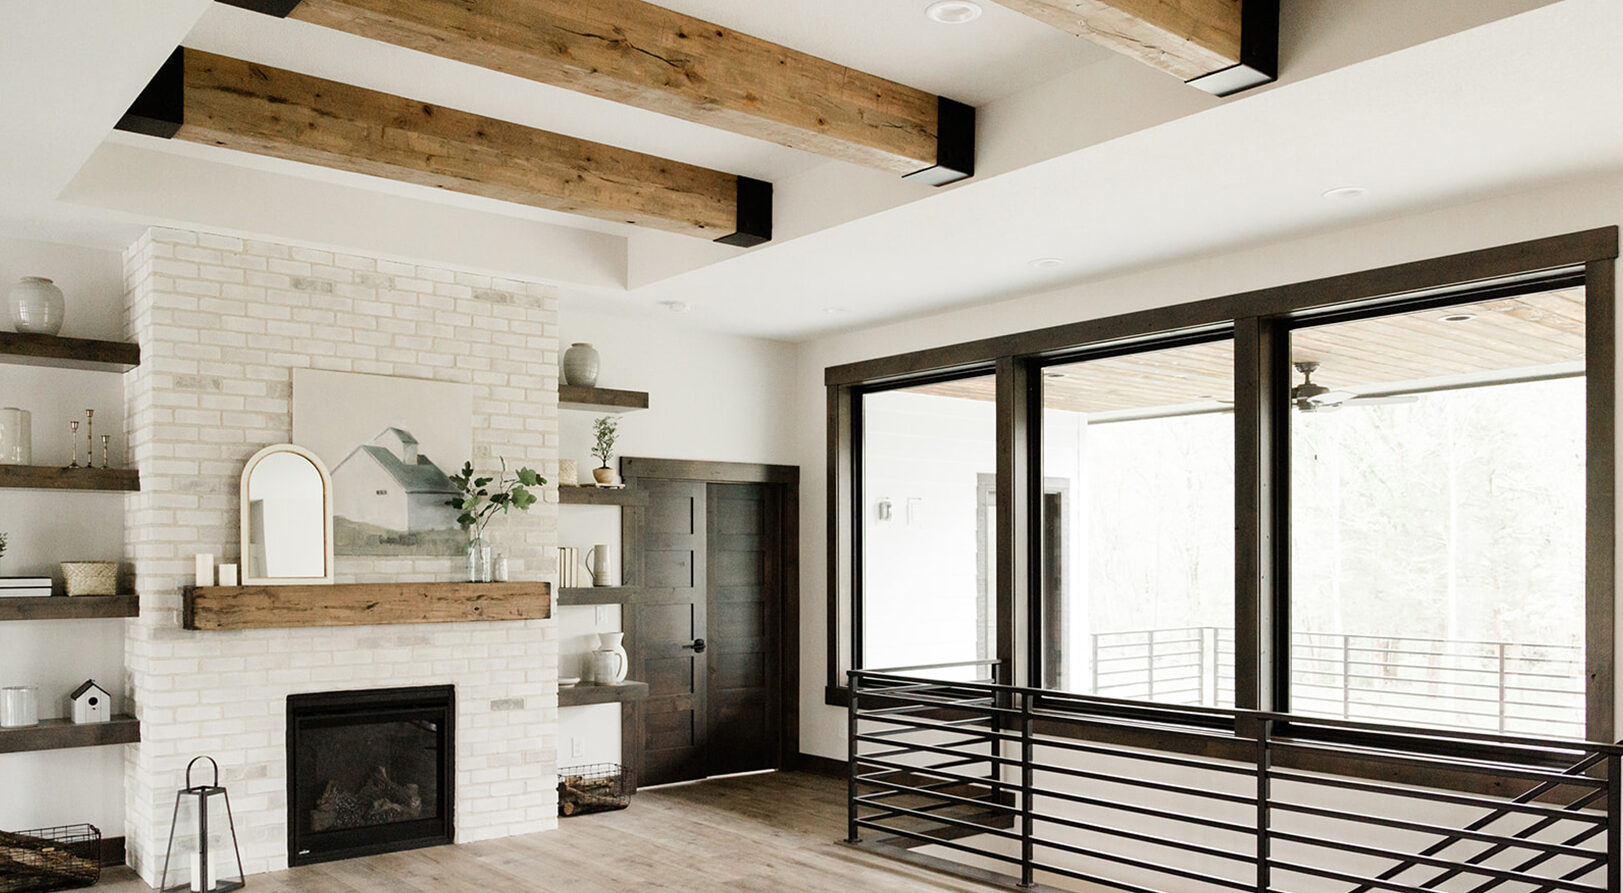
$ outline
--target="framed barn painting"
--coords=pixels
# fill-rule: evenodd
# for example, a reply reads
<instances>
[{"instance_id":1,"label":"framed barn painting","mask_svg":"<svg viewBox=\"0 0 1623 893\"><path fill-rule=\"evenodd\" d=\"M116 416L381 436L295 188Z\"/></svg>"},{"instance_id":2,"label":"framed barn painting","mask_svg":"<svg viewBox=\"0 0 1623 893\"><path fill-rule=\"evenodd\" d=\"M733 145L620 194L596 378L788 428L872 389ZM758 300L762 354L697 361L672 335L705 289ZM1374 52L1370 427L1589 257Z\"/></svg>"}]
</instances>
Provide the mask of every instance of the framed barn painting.
<instances>
[{"instance_id":1,"label":"framed barn painting","mask_svg":"<svg viewBox=\"0 0 1623 893\"><path fill-rule=\"evenodd\" d=\"M292 394L293 442L316 453L331 470L333 480L335 554L357 556L462 555L468 538L456 523L457 511L444 504L458 492L447 476L472 457L472 389L471 385L366 374L294 369Z\"/></svg>"}]
</instances>

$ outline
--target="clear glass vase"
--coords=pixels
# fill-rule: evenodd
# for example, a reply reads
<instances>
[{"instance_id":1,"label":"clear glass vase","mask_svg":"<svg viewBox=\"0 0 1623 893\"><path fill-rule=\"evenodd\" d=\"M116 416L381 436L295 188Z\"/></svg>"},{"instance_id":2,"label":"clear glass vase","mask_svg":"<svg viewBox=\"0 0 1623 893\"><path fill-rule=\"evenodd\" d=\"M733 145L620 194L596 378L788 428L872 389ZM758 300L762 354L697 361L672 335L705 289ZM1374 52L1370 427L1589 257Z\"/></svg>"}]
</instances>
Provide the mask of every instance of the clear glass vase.
<instances>
[{"instance_id":1,"label":"clear glass vase","mask_svg":"<svg viewBox=\"0 0 1623 893\"><path fill-rule=\"evenodd\" d=\"M490 541L478 533L470 537L467 548L468 580L475 583L492 582L492 549Z\"/></svg>"}]
</instances>

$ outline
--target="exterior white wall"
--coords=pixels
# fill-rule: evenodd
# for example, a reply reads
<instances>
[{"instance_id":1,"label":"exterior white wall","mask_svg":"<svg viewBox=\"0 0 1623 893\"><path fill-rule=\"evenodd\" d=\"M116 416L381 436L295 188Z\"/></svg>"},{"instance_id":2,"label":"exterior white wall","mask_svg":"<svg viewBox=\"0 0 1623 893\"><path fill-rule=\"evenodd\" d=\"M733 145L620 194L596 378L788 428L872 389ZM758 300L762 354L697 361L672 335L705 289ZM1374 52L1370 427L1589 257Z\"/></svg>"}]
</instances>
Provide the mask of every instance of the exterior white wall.
<instances>
[{"instance_id":1,"label":"exterior white wall","mask_svg":"<svg viewBox=\"0 0 1623 893\"><path fill-rule=\"evenodd\" d=\"M128 688L144 739L125 748L126 836L130 861L148 882L156 882L169 831L170 809L188 759L203 752L219 760L232 800L244 866L252 874L287 865L285 701L290 693L450 683L457 687L456 839L463 842L543 830L556 826L557 620L433 625L189 632L180 629L181 588L191 581L194 552L238 558L238 483L244 460L262 447L291 437L291 376L295 367L360 372L472 384L474 464L493 469L497 456L556 474L556 299L547 286L203 233L153 228L125 252L128 338L140 342L143 362L126 376L128 418L143 489L126 497L127 555L134 566L142 616L127 625ZM529 511L502 519L499 534L516 580L549 580L554 573L557 509L551 498ZM339 557L336 569L339 582L465 580L464 559Z\"/></svg>"},{"instance_id":2,"label":"exterior white wall","mask_svg":"<svg viewBox=\"0 0 1623 893\"><path fill-rule=\"evenodd\" d=\"M833 365L1201 299L1623 223L1623 174L1610 172L1534 190L1483 198L1467 203L1274 242L1243 249L1100 278L996 303L821 338L802 345L793 405L799 418L799 463L802 468L802 635L801 702L802 751L842 759L845 753L845 713L822 702L826 673L826 426L824 368Z\"/></svg>"},{"instance_id":3,"label":"exterior white wall","mask_svg":"<svg viewBox=\"0 0 1623 893\"><path fill-rule=\"evenodd\" d=\"M122 755L117 747L0 755L0 828L22 829L90 821L111 837L123 833ZM8 533L9 545L0 563L0 575L52 575L61 587L58 562L70 560L118 560L122 555L124 539L123 496L116 493L0 489L0 532ZM66 696L87 678L94 678L114 695L115 712L125 710L122 619L0 622L0 686L26 684L39 687L42 717L68 716ZM127 443L123 421L124 388L120 374L0 364L0 406L17 406L32 412L35 464L69 464L68 421L83 418L83 409L95 409L96 432L112 435L112 461L119 465ZM122 262L119 253L17 239L0 239L0 298L24 275L51 277L66 293L66 312L63 336L116 339L122 336ZM0 302L0 328L12 330L8 309Z\"/></svg>"}]
</instances>

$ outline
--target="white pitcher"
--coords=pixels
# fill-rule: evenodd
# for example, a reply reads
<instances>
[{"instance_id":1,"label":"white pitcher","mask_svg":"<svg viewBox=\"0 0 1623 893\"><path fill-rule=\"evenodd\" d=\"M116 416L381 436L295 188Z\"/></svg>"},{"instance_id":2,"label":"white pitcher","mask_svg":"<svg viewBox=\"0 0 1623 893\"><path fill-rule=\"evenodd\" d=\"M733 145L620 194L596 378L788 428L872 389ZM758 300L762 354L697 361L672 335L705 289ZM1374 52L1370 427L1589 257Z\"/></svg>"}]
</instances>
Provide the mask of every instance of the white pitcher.
<instances>
[{"instance_id":1,"label":"white pitcher","mask_svg":"<svg viewBox=\"0 0 1623 893\"><path fill-rule=\"evenodd\" d=\"M623 646L624 633L618 632L606 632L599 634L600 647L592 653L593 679L597 684L616 684L626 680L629 665L628 655Z\"/></svg>"}]
</instances>

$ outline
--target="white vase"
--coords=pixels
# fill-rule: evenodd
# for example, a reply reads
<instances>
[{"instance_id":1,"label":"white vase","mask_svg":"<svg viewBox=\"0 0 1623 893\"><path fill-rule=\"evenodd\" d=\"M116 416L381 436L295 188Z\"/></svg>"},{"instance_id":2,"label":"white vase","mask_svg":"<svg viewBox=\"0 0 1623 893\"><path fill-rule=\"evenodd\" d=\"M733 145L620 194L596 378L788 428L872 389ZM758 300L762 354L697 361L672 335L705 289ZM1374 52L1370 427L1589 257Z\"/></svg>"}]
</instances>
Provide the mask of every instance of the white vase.
<instances>
[{"instance_id":1,"label":"white vase","mask_svg":"<svg viewBox=\"0 0 1623 893\"><path fill-rule=\"evenodd\" d=\"M600 367L600 356L590 343L575 343L564 353L563 364L563 375L565 384L584 387L595 387Z\"/></svg>"},{"instance_id":2,"label":"white vase","mask_svg":"<svg viewBox=\"0 0 1623 893\"><path fill-rule=\"evenodd\" d=\"M31 416L28 411L13 407L0 408L0 465L32 465L31 438Z\"/></svg>"},{"instance_id":3,"label":"white vase","mask_svg":"<svg viewBox=\"0 0 1623 893\"><path fill-rule=\"evenodd\" d=\"M571 487L579 485L578 461L570 459L559 459L558 486Z\"/></svg>"},{"instance_id":4,"label":"white vase","mask_svg":"<svg viewBox=\"0 0 1623 893\"><path fill-rule=\"evenodd\" d=\"M594 681L599 684L618 684L626 679L629 666L629 658L623 646L624 633L619 632L599 633L600 648L593 652L593 661Z\"/></svg>"},{"instance_id":5,"label":"white vase","mask_svg":"<svg viewBox=\"0 0 1623 893\"><path fill-rule=\"evenodd\" d=\"M38 692L34 686L16 686L0 689L0 726L9 728L34 726L38 724Z\"/></svg>"},{"instance_id":6,"label":"white vase","mask_svg":"<svg viewBox=\"0 0 1623 893\"><path fill-rule=\"evenodd\" d=\"M17 331L24 333L55 335L61 330L65 313L65 302L63 292L49 279L38 277L23 277L8 295L12 321Z\"/></svg>"},{"instance_id":7,"label":"white vase","mask_svg":"<svg viewBox=\"0 0 1623 893\"><path fill-rule=\"evenodd\" d=\"M602 544L597 544L590 550L588 558L593 587L609 587L613 585L610 569L610 553L609 546Z\"/></svg>"}]
</instances>

